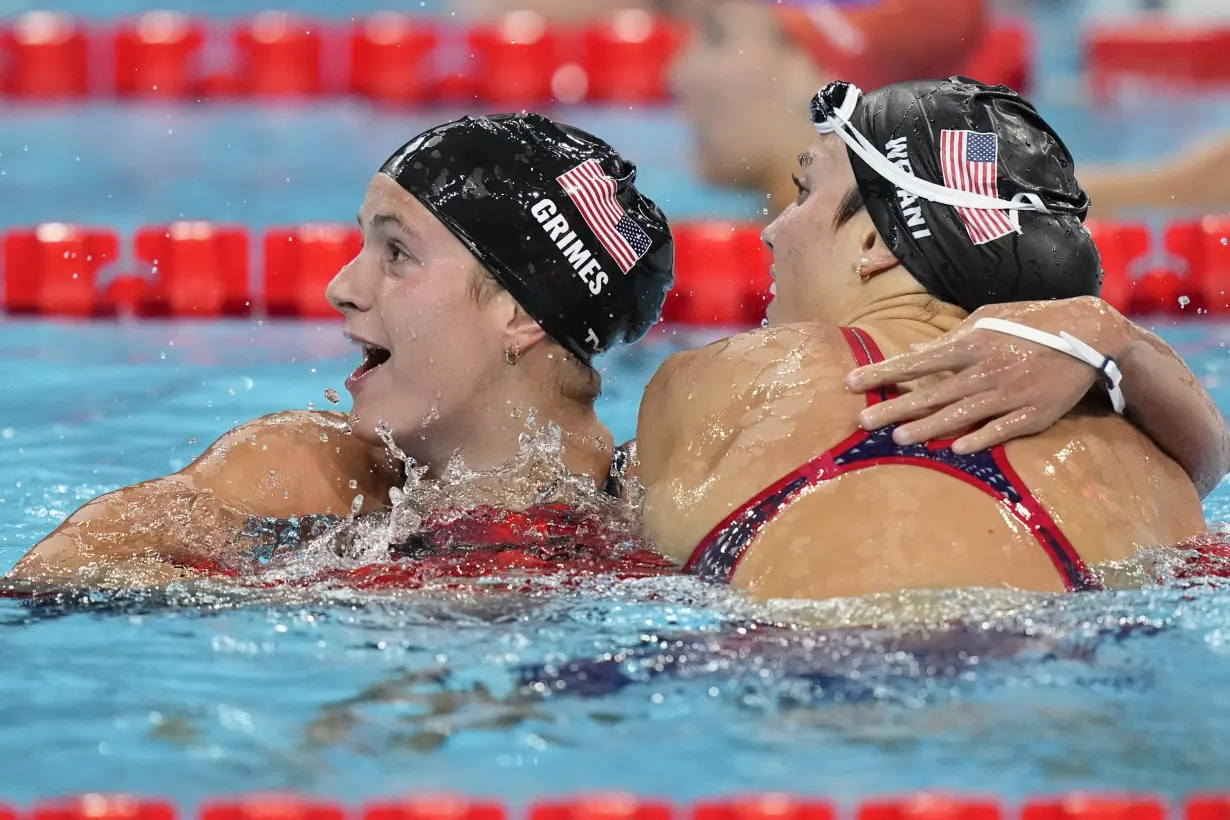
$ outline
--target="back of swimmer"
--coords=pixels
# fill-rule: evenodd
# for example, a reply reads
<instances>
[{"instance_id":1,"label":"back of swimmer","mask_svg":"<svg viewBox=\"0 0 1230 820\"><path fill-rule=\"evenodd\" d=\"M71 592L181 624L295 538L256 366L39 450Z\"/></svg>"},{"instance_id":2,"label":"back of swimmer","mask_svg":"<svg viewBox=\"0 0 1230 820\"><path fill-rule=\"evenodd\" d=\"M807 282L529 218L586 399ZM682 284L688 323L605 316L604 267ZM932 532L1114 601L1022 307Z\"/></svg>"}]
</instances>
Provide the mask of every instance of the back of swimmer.
<instances>
[{"instance_id":1,"label":"back of swimmer","mask_svg":"<svg viewBox=\"0 0 1230 820\"><path fill-rule=\"evenodd\" d=\"M769 309L770 326L668 359L650 385L640 416L641 477L647 487L646 528L657 547L706 580L743 587L762 597L842 597L900 590L990 586L1049 591L1092 589L1103 583L1097 565L1130 557L1141 547L1174 544L1204 529L1198 492L1184 469L1114 409L1101 389L1047 430L977 454L954 453L950 441L902 441L893 426L865 432L859 415L897 396L896 388L856 394L845 387L850 368L899 354L957 328L976 310L1030 326L1044 315L1023 301L1095 297L1102 281L1098 253L1081 222L1088 206L1062 142L1029 104L1008 89L957 78L893 85L865 95L845 84L833 84L813 102L818 133L799 160L797 200L763 233L774 254L776 296ZM1134 341L1152 344L1125 325L1120 335L1094 338L1079 326L1063 328L1123 360L1122 390L1139 396ZM1061 355L1062 366L1095 371L1083 362ZM931 381L904 384L905 391L926 391ZM943 406L943 395L924 399Z\"/></svg>"}]
</instances>

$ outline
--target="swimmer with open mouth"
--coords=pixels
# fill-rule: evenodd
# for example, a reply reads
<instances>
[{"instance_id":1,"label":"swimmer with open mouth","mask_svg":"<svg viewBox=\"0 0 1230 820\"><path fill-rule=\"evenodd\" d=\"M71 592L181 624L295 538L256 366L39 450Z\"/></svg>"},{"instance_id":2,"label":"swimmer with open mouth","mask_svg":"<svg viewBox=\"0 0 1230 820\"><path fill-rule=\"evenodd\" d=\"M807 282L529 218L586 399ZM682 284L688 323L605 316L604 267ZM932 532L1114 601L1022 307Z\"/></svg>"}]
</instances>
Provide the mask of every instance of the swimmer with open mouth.
<instances>
[{"instance_id":1,"label":"swimmer with open mouth","mask_svg":"<svg viewBox=\"0 0 1230 820\"><path fill-rule=\"evenodd\" d=\"M562 430L562 470L613 496L620 495L621 455L592 407L601 385L591 357L642 337L657 320L673 278L673 243L664 214L635 188L635 167L595 136L532 114L464 119L428 130L395 152L371 181L359 215L365 247L328 288L364 358L347 383L354 395L353 413L288 411L249 422L227 433L180 473L117 490L87 503L30 551L6 578L61 586L146 587L210 575L236 551L236 539L253 517L275 519L382 510L407 477L386 446L385 438L436 477L459 450L471 469L497 468L516 456L531 408L540 427L552 423ZM1035 370L1025 386L1034 391L1044 425L1061 417L1078 398L1067 384ZM1197 386L1160 378L1133 385L1133 396L1181 411L1203 395ZM540 478L504 475L497 490L503 505L521 513L539 503ZM532 517L546 537L567 539L579 528L557 509ZM1119 320L1085 304L1074 311L1093 327L1119 327ZM986 343L973 358L995 361L1010 340ZM444 487L436 509L422 510L425 522L454 502ZM476 518L492 522L491 535L509 522L483 509Z\"/></svg>"}]
</instances>

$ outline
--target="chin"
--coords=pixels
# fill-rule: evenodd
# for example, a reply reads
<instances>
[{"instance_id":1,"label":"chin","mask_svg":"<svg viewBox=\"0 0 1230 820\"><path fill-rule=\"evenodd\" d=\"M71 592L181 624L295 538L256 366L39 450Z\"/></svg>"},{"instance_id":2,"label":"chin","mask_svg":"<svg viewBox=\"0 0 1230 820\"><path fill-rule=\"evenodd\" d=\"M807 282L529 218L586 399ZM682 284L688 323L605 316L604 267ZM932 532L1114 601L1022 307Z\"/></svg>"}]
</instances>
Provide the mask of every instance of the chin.
<instances>
[{"instance_id":1,"label":"chin","mask_svg":"<svg viewBox=\"0 0 1230 820\"><path fill-rule=\"evenodd\" d=\"M366 422L367 415L359 412L356 408L351 411L348 417L347 422L349 426L353 437L367 444L382 444L374 428L374 424L370 424Z\"/></svg>"}]
</instances>

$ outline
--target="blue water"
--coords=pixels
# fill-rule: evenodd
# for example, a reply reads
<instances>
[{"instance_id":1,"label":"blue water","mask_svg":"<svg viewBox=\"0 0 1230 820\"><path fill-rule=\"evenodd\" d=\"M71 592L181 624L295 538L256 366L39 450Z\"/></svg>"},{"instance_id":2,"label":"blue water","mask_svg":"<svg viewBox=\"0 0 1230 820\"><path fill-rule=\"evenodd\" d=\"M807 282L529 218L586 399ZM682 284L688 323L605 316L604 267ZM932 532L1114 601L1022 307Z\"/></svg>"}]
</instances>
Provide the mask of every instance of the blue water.
<instances>
[{"instance_id":1,"label":"blue water","mask_svg":"<svg viewBox=\"0 0 1230 820\"><path fill-rule=\"evenodd\" d=\"M578 789L623 788L681 799L756 789L781 789L846 798L925 787L997 790L1009 796L1071 788L1136 788L1175 794L1223 785L1230 760L1230 592L1155 590L1036 600L977 615L967 633L764 629L765 621L802 622L806 614L761 610L683 579L594 583L576 590L480 595L449 593L378 598L304 592L245 597L220 591L182 589L156 598L98 599L30 607L0 600L0 796L19 801L76 790L133 790L193 802L215 792L290 789L354 800L426 789L452 789L519 800ZM279 408L325 406L324 389L339 386L355 358L333 324L269 323L84 324L8 321L0 333L0 572L82 502L110 489L175 470L235 423ZM601 414L621 438L634 431L636 398L658 363L672 350L711 337L660 331L640 346L608 357ZM1230 382L1225 381L1230 325L1205 323L1162 327L1224 407L1230 407ZM1230 487L1222 485L1205 506L1211 520L1230 519ZM979 613L995 604L972 596L964 605ZM544 700L532 690L536 681L553 694Z\"/></svg>"},{"instance_id":2,"label":"blue water","mask_svg":"<svg viewBox=\"0 0 1230 820\"><path fill-rule=\"evenodd\" d=\"M288 789L354 801L427 789L498 795L521 801L549 793L614 787L681 799L751 790L784 790L847 799L919 788L995 791L1010 797L1080 788L1154 790L1170 795L1225 786L1230 752L1230 592L1160 589L1050 599L949 596L973 615L962 630L839 631L805 624L833 620L832 607L801 611L763 609L680 578L508 593L364 597L315 591L240 595L219 589L185 588L155 596L99 597L26 606L0 599L0 803L91 790L161 794L188 804L217 793ZM63 323L0 320L0 573L83 502L114 488L177 470L230 427L265 412L325 405L324 390L338 388L355 362L335 323ZM353 218L369 176L391 150L423 127L467 111L400 112L337 100L313 105L0 106L0 229L54 219L131 229L180 217L266 225ZM1230 125L1230 106L1222 101L1163 100L1146 108L1090 108L1073 101L1070 83L1082 14L1116 8L1117 1L1031 3L1027 7L1043 35L1040 104L1082 162L1160 157ZM577 109L554 113L605 136L640 165L642 186L676 219L758 217L760 195L715 189L694 179L685 128L670 111ZM660 329L643 344L607 357L600 413L620 439L633 435L639 393L665 355L713 336ZM1230 407L1230 325L1180 322L1160 327L1225 409ZM139 0L61 0L56 7L103 19L145 9ZM295 0L295 9L336 19L377 9L365 0ZM163 6L230 17L253 10L238 0L176 0ZM1205 502L1210 521L1230 521L1230 487L1224 484ZM26 0L0 1L0 16L34 7ZM452 3L430 2L422 10L446 13Z\"/></svg>"}]
</instances>

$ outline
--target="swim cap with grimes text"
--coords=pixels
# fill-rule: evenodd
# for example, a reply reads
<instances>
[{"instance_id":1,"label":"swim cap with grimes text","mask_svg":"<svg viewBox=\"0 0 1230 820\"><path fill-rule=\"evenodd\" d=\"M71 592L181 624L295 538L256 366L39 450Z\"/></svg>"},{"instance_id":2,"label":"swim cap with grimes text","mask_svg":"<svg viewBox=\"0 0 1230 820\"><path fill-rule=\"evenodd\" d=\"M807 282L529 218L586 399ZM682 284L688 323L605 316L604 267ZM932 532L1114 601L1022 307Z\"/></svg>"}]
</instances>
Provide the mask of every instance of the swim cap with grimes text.
<instances>
[{"instance_id":1,"label":"swim cap with grimes text","mask_svg":"<svg viewBox=\"0 0 1230 820\"><path fill-rule=\"evenodd\" d=\"M636 168L606 143L585 132L536 114L509 115L460 119L429 130L410 141L387 160L382 169L427 207L474 255L550 336L584 361L613 347L639 340L659 318L666 294L673 284L674 242L664 213L635 187Z\"/></svg>"},{"instance_id":2,"label":"swim cap with grimes text","mask_svg":"<svg viewBox=\"0 0 1230 820\"><path fill-rule=\"evenodd\" d=\"M1005 86L990 86L962 77L894 84L864 95L847 82L831 83L812 100L812 119L820 133L836 133L846 144L857 184L877 231L904 266L932 295L971 312L982 305L1011 301L1056 299L1100 294L1102 275L1099 253L1083 223L1090 201L1075 177L1073 159L1064 144L1031 104Z\"/></svg>"}]
</instances>

